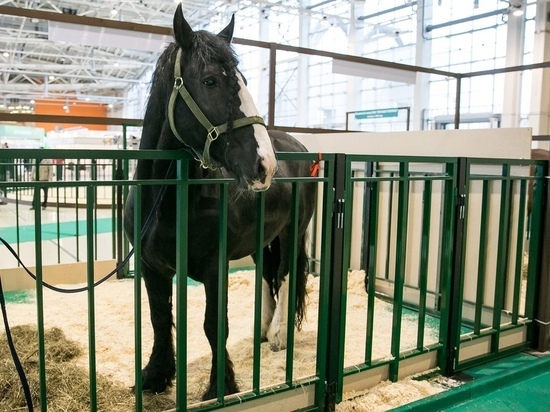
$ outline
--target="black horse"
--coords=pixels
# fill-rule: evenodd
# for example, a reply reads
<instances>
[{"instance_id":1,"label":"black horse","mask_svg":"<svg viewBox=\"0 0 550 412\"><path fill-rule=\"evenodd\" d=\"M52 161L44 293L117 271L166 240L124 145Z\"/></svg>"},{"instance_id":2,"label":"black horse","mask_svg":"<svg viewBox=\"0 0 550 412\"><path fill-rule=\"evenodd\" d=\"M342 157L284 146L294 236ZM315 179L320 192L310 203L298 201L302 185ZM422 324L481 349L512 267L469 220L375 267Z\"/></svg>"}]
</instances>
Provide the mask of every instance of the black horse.
<instances>
[{"instance_id":1,"label":"black horse","mask_svg":"<svg viewBox=\"0 0 550 412\"><path fill-rule=\"evenodd\" d=\"M233 34L234 20L217 35L202 31L193 31L183 16L180 3L174 17L174 42L168 46L157 62L145 115L140 149L189 150L198 161L190 166L190 178L234 177L229 187L227 234L227 261L251 255L255 258L256 200L258 191L265 191L265 224L263 284L262 338L270 343L272 350L285 349L287 320L291 195L291 183L277 182L277 177L308 176L311 162L276 161L274 152L304 152L305 148L290 135L280 132L268 132L237 69L237 60L230 44ZM142 258L143 276L148 294L154 337L153 349L148 364L143 371L142 389L160 393L171 385L175 372L172 307L172 280L176 266L176 191L174 186L144 186L142 200L142 222L149 221L142 233ZM219 223L219 189L211 185L191 185L189 192L189 225L188 275L204 284L206 296L204 330L212 350L212 366L209 385L202 399L217 397L217 359ZM300 183L296 293L296 313L295 324L299 328L305 312L307 266L306 245L306 230L313 213L315 192L315 183ZM140 160L135 174L138 179L162 179L175 176L166 160ZM133 227L134 191L130 190L125 209L125 232L132 243L136 234ZM238 393L232 364L226 350L225 383L224 394ZM227 326L225 340L230 330Z\"/></svg>"}]
</instances>

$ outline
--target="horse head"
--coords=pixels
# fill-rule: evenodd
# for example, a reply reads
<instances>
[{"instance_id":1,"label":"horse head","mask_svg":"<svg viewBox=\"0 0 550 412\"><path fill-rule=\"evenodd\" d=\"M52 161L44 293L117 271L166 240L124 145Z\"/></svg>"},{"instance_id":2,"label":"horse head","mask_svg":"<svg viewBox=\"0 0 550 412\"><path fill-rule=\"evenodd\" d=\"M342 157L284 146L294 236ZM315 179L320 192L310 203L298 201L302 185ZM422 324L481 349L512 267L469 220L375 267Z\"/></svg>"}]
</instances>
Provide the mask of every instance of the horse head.
<instances>
[{"instance_id":1,"label":"horse head","mask_svg":"<svg viewBox=\"0 0 550 412\"><path fill-rule=\"evenodd\" d=\"M217 35L202 31L193 31L189 24L185 19L179 4L175 14L173 26L177 52L172 62L174 66L174 76L168 112L172 132L185 146L189 148L205 168L223 167L231 173L240 185L250 190L259 191L268 189L277 167L274 151L265 125L246 87L243 77L237 69L238 61L231 47L234 25L234 19Z\"/></svg>"}]
</instances>

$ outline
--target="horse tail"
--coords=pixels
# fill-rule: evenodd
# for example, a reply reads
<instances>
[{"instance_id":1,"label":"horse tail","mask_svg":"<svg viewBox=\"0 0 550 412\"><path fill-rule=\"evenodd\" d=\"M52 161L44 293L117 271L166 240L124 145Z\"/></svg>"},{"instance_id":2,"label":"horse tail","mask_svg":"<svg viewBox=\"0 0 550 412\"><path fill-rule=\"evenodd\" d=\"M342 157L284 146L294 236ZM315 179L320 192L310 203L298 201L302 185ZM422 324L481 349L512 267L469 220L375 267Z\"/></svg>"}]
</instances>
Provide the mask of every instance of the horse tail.
<instances>
[{"instance_id":1,"label":"horse tail","mask_svg":"<svg viewBox=\"0 0 550 412\"><path fill-rule=\"evenodd\" d=\"M305 317L306 311L306 305L307 291L306 286L309 273L309 262L306 250L307 237L304 233L299 240L296 270L296 311L295 322L297 330L301 330L302 322Z\"/></svg>"}]
</instances>

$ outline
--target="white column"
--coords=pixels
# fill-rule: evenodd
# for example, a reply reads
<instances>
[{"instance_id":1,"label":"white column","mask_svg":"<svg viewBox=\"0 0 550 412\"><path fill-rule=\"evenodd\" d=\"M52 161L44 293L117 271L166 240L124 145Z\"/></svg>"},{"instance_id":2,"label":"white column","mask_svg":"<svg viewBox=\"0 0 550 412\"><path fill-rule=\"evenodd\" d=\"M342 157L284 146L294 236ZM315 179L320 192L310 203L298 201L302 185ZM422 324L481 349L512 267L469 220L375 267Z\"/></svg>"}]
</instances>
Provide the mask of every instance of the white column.
<instances>
[{"instance_id":1,"label":"white column","mask_svg":"<svg viewBox=\"0 0 550 412\"><path fill-rule=\"evenodd\" d=\"M256 97L259 111L261 114L266 115L268 111L269 99L269 77L270 57L270 53L269 49L264 49L259 49L260 59L260 63L258 67L258 90L260 91ZM259 40L264 41L269 41L269 21L268 10L261 10L258 14L258 20Z\"/></svg>"},{"instance_id":2,"label":"white column","mask_svg":"<svg viewBox=\"0 0 550 412\"><path fill-rule=\"evenodd\" d=\"M297 105L296 126L301 127L310 127L309 116L308 93L309 83L308 79L309 63L309 55L298 54L298 68ZM299 17L299 23L300 27L299 34L299 43L300 47L309 47L310 17L308 13L301 11ZM305 10L307 1L302 1L301 10Z\"/></svg>"},{"instance_id":3,"label":"white column","mask_svg":"<svg viewBox=\"0 0 550 412\"><path fill-rule=\"evenodd\" d=\"M357 26L356 16L364 14L365 2L363 1L356 1L351 3L350 4L350 20L348 44L348 54L353 55L361 56L362 47L364 43L358 40L363 38L363 28ZM363 78L355 76L348 76L347 87L347 111L352 111L361 110L361 90ZM354 130L352 122L350 122L350 129Z\"/></svg>"},{"instance_id":4,"label":"white column","mask_svg":"<svg viewBox=\"0 0 550 412\"><path fill-rule=\"evenodd\" d=\"M502 116L501 121L501 127L518 127L520 123L520 109L522 72L505 73ZM525 20L525 15L514 16L511 12L508 16L507 29L507 41L505 67L519 66L523 64Z\"/></svg>"},{"instance_id":5,"label":"white column","mask_svg":"<svg viewBox=\"0 0 550 412\"><path fill-rule=\"evenodd\" d=\"M416 51L415 66L431 67L431 41L425 39L426 34L424 33L425 26L431 23L433 10L433 0L419 0L417 8L417 32ZM425 123L424 115L425 111L429 106L429 100L430 90L429 75L424 73L417 73L415 86L413 106L411 112L411 121L410 130L423 130Z\"/></svg>"},{"instance_id":6,"label":"white column","mask_svg":"<svg viewBox=\"0 0 550 412\"><path fill-rule=\"evenodd\" d=\"M550 134L550 69L537 69L532 71L532 79L531 102L529 119L529 123L533 130L533 135L543 135ZM539 2L536 6L535 32L534 41L534 53L533 64L550 60L550 23L547 16L550 11L549 3L545 2ZM538 147L549 149L548 143L538 143Z\"/></svg>"}]
</instances>

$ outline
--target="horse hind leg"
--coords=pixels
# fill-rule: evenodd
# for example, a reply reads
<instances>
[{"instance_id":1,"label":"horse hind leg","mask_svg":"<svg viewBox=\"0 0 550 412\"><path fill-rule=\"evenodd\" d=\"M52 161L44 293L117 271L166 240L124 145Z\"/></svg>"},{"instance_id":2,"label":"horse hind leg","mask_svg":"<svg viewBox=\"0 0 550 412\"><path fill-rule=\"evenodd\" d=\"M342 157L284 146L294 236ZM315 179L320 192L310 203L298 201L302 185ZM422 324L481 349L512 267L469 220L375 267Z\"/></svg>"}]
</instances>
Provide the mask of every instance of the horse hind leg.
<instances>
[{"instance_id":1,"label":"horse hind leg","mask_svg":"<svg viewBox=\"0 0 550 412\"><path fill-rule=\"evenodd\" d=\"M274 262L275 257L271 252L270 247L266 246L263 250L263 267L262 290L262 302L261 325L261 338L262 342L267 342L267 334L274 315L276 304L274 296L274 282L277 272L278 263ZM257 264L257 259L256 255L252 255L255 264ZM278 261L278 256L276 256L276 257Z\"/></svg>"},{"instance_id":2,"label":"horse hind leg","mask_svg":"<svg viewBox=\"0 0 550 412\"><path fill-rule=\"evenodd\" d=\"M164 392L169 385L170 387L175 376L175 367L174 348L172 334L173 323L172 310L172 278L160 275L154 272L150 269L144 269L143 276L148 296L150 310L150 314L154 335L154 341L151 355L148 363L142 372L142 389L156 393Z\"/></svg>"},{"instance_id":3,"label":"horse hind leg","mask_svg":"<svg viewBox=\"0 0 550 412\"><path fill-rule=\"evenodd\" d=\"M272 351L277 351L285 349L287 345L288 312L289 294L289 269L290 259L288 248L288 243L284 238L279 238L272 247L272 253L275 253L277 248L280 257L276 284L277 301L276 306L271 324L267 333L267 337ZM305 307L307 272L307 256L305 248L305 237L304 235L299 239L296 269L296 294L295 307L296 311L295 324L299 330L301 327L301 323L305 313Z\"/></svg>"}]
</instances>

